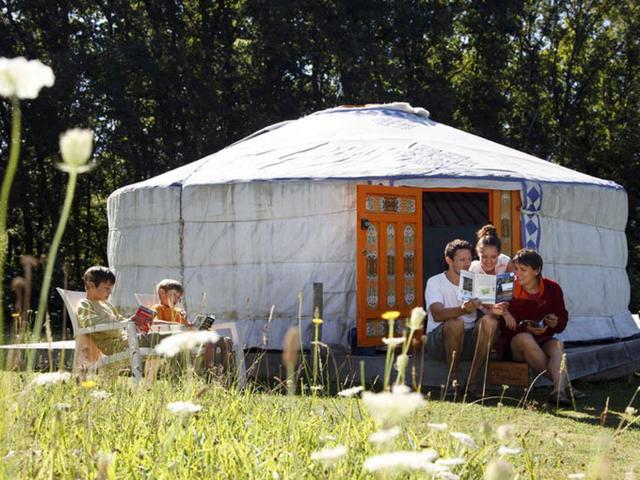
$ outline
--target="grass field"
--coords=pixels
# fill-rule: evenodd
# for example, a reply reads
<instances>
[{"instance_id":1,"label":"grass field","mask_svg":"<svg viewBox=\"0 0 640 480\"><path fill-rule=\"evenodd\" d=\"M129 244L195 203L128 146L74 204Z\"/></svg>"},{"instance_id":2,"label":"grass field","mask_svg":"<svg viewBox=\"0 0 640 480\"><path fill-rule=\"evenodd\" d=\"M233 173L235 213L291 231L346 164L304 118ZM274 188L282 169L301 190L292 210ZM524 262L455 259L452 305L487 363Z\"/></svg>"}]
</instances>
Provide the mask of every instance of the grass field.
<instances>
[{"instance_id":1,"label":"grass field","mask_svg":"<svg viewBox=\"0 0 640 480\"><path fill-rule=\"evenodd\" d=\"M621 426L621 416L640 383L640 379L581 386L590 396L579 403L576 411L550 409L539 402L544 392L535 392L525 407L516 409L507 398L500 407L495 400L487 400L486 406L429 400L400 423L400 434L386 443L372 444L368 437L378 429L361 398L311 396L285 396L250 387L242 391L188 376L159 380L152 386L134 385L128 377L96 377L84 383L74 376L63 382L35 385L36 374L3 373L0 377L2 419L0 426L3 441L0 447L0 473L5 478L374 478L399 472L398 466L382 472L369 473L362 467L368 457L384 452L435 449L439 458L458 458L461 463L433 478L483 478L488 463L499 457L513 465L513 475L497 478L557 479L584 472L587 478L633 478L627 472L640 471L638 414L627 415ZM348 451L331 462L311 459L314 452L339 446L348 447ZM194 413L171 413L167 404L177 401L189 401L202 408ZM450 432L466 432L476 444L476 449L453 437ZM403 474L403 478L429 478L422 470ZM499 425L513 425L514 436L509 437ZM512 450L498 454L499 446L523 449L520 453ZM606 398L610 397L608 414L602 419ZM338 457L344 449L327 452Z\"/></svg>"}]
</instances>

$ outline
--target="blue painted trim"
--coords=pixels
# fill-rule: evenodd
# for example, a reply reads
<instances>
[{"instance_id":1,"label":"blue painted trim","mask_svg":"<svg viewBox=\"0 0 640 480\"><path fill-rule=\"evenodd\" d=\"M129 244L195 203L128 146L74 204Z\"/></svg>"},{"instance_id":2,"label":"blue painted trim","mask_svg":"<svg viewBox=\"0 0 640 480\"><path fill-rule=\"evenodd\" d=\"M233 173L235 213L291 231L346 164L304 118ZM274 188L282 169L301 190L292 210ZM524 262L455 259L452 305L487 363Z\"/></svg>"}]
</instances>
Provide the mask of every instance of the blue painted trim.
<instances>
[{"instance_id":1,"label":"blue painted trim","mask_svg":"<svg viewBox=\"0 0 640 480\"><path fill-rule=\"evenodd\" d=\"M364 176L342 177L338 176L318 177L276 177L269 179L256 179L239 181L235 180L223 182L219 182L220 184L235 183L267 182L282 181L313 181L336 180L366 180L370 181L385 180L436 179L480 180L486 180L508 182L524 182L529 181L544 184L575 186L583 186L627 191L623 187L609 180L610 185L606 185L584 182L575 182L549 181L534 179L530 179L523 177L503 177L490 175L484 176L471 176L465 177L449 175L435 175L431 176L409 175L387 175L385 176Z\"/></svg>"}]
</instances>

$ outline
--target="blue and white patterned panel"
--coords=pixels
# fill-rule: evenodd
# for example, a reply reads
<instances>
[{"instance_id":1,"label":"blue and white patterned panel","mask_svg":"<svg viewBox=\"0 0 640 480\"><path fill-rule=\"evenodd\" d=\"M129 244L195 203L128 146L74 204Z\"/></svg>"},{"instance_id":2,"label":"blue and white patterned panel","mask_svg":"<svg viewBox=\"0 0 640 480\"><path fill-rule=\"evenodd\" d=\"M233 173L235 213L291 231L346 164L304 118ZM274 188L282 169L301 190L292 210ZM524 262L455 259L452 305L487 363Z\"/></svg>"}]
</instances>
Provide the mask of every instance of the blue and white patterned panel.
<instances>
[{"instance_id":1,"label":"blue and white patterned panel","mask_svg":"<svg viewBox=\"0 0 640 480\"><path fill-rule=\"evenodd\" d=\"M541 228L539 215L542 205L543 194L541 185L536 182L524 181L522 185L521 195L522 199L521 217L522 231L523 247L539 250L541 234Z\"/></svg>"}]
</instances>

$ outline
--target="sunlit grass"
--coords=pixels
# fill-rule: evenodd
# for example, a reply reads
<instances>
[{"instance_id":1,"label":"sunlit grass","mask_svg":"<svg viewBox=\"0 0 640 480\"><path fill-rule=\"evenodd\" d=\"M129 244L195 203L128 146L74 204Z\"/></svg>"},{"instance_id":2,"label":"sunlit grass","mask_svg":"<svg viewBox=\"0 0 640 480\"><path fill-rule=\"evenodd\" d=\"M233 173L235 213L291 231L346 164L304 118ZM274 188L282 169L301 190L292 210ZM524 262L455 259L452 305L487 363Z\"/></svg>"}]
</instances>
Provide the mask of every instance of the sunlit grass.
<instances>
[{"instance_id":1,"label":"sunlit grass","mask_svg":"<svg viewBox=\"0 0 640 480\"><path fill-rule=\"evenodd\" d=\"M590 421L589 413L559 415L527 409L429 401L401 424L401 433L387 443L372 444L368 437L378 430L359 398L273 395L204 383L203 379L182 377L158 380L151 388L133 384L127 377L97 377L83 384L74 376L68 382L42 386L33 385L31 376L4 372L0 377L2 418L0 432L4 440L0 446L0 473L3 478L201 478L365 478L377 475L363 471L366 458L383 452L434 449L441 458L464 458L465 464L451 466L451 471L465 478L481 478L487 463L497 457L500 445L525 449L519 454L502 456L522 478L567 478L567 474L590 471L592 462L606 454L613 469L611 478L623 478L625 472L640 467L636 448L640 440L640 430L633 426L613 440L614 428L599 428L595 411ZM349 450L332 464L312 459L313 452L344 446ZM172 413L166 406L175 401L188 401L202 408L195 413ZM515 437L500 440L495 430L502 424L514 424ZM450 433L461 432L469 435L477 445L476 449L465 446ZM427 423L448 425L430 428ZM426 474L411 473L417 478Z\"/></svg>"}]
</instances>

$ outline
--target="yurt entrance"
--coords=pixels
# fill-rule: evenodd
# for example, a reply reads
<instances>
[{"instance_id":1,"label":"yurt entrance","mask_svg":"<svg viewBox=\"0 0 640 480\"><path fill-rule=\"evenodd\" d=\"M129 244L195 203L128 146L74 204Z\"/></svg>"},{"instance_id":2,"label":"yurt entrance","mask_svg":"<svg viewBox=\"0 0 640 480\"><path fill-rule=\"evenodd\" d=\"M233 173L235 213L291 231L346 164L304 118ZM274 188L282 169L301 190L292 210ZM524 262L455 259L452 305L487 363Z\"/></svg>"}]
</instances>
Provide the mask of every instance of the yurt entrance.
<instances>
[{"instance_id":1,"label":"yurt entrance","mask_svg":"<svg viewBox=\"0 0 640 480\"><path fill-rule=\"evenodd\" d=\"M414 306L423 305L424 280L444 270L444 248L447 242L455 238L462 238L474 244L475 232L483 225L489 222L496 225L503 241L503 252L510 255L520 247L519 191L502 191L482 189L431 189L360 185L357 194L358 224L357 249L357 334L359 346L382 345L382 337L387 335L387 322L380 319L384 311L397 310L404 319ZM399 319L396 326L399 331L402 327Z\"/></svg>"}]
</instances>

